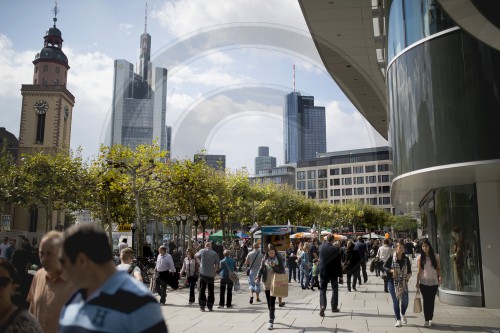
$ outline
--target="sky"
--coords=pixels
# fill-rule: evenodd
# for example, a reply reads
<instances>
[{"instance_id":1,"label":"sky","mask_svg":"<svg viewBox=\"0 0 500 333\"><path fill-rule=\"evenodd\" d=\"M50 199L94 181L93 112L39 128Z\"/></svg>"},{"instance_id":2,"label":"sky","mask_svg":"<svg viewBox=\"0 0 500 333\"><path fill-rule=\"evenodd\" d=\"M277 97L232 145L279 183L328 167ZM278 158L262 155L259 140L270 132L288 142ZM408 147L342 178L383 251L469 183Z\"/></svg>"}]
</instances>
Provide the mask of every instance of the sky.
<instances>
[{"instance_id":1,"label":"sky","mask_svg":"<svg viewBox=\"0 0 500 333\"><path fill-rule=\"evenodd\" d=\"M315 97L315 105L326 107L327 149L333 151L382 146L388 144L356 110L326 71L315 48L297 0L148 0L147 31L152 37L151 58L154 66L168 68L166 125L173 127L172 154L175 158L192 158L194 153L204 150L209 154L226 154L226 167L233 170L246 167L252 174L258 146L270 146L270 155L276 157L278 165L283 163L283 96L294 90L293 68L295 64L295 90ZM113 82L113 60L124 59L134 64L138 63L140 35L145 31L145 0L92 0L80 1L58 0L57 27L62 31L63 48L70 65L67 87L77 100L73 111L71 149L81 147L84 157L91 159L96 157L100 146L105 140L110 118ZM20 89L22 84L32 84L34 56L42 49L45 31L52 26L54 1L44 0L2 1L0 16L0 125L18 137L22 99Z\"/></svg>"}]
</instances>

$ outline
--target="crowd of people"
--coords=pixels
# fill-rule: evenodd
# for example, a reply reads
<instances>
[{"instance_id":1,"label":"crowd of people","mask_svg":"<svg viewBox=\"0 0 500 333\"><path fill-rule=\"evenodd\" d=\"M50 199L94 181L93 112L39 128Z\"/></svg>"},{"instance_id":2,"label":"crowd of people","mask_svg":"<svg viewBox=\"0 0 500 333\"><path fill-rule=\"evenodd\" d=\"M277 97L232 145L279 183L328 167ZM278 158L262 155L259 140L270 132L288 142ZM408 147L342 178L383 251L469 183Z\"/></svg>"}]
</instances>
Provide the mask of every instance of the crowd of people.
<instances>
[{"instance_id":1,"label":"crowd of people","mask_svg":"<svg viewBox=\"0 0 500 333\"><path fill-rule=\"evenodd\" d=\"M365 241L362 237L348 240L336 241L331 233L321 243L316 239L310 242L291 242L282 255L270 242L262 252L259 242L251 244L246 240L225 243L193 242L193 247L177 247L175 243L160 246L149 254L155 257L155 274L148 289L144 282L140 266L134 261L134 251L127 246L126 239L119 244L120 263L116 266L107 236L101 228L91 224L82 224L70 228L64 233L51 231L44 235L37 250L40 267L33 276L27 272L34 260L31 254L33 249L24 244L17 249L8 237L0 246L0 332L70 332L75 331L168 332L159 307L166 304L167 288L177 289L181 278L185 277L185 285L189 291L189 306L196 302L196 289L198 289L197 301L200 311L212 311L215 304L215 279L220 278L218 308L232 308L233 291L240 285L232 276L245 267L248 278L249 304L259 303L264 292L269 315L267 328L273 330L276 306L285 306L281 295L273 292L274 275L281 275L286 281L299 283L303 290L319 291L320 316L324 317L328 307L327 290L331 290L330 306L332 313L339 312L339 284L346 282L348 292L357 292L357 286L368 282L367 265L372 259L370 270L384 280L384 291L391 295L397 328L407 323L406 314L409 302L408 282L412 274L412 260L417 257L417 290L421 291L423 302L424 326L433 326L434 301L441 278L439 259L428 240L414 243L409 240L393 242L389 239ZM131 315L140 315L141 321L126 320ZM59 320L54 320L54 314L59 314ZM159 301L152 295L158 293Z\"/></svg>"}]
</instances>

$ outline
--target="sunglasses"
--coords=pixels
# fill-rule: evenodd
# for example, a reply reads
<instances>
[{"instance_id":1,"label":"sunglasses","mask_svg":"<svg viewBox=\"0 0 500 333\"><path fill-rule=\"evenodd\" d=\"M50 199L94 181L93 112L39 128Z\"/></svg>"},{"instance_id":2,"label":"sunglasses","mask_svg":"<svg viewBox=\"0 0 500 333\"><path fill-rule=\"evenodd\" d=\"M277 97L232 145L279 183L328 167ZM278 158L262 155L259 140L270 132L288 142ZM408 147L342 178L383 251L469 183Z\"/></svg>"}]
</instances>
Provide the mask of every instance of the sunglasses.
<instances>
[{"instance_id":1,"label":"sunglasses","mask_svg":"<svg viewBox=\"0 0 500 333\"><path fill-rule=\"evenodd\" d=\"M12 279L9 277L0 277L0 287L5 287L10 283L12 282Z\"/></svg>"}]
</instances>

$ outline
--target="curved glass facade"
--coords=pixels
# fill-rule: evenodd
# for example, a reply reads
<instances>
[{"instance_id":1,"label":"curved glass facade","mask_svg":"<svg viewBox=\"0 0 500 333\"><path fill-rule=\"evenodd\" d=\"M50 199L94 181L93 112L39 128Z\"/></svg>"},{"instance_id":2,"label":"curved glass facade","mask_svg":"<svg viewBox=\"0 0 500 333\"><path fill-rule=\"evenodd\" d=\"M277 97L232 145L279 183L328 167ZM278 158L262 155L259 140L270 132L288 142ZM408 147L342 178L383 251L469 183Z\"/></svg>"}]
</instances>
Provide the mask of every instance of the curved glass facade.
<instances>
[{"instance_id":1,"label":"curved glass facade","mask_svg":"<svg viewBox=\"0 0 500 333\"><path fill-rule=\"evenodd\" d=\"M394 173L396 177L405 173L429 167L465 162L496 159L500 159L500 149L494 144L498 139L498 124L500 124L500 53L460 30L453 31L412 47L395 59L387 71L388 101L390 114L389 139L393 154L394 164Z\"/></svg>"},{"instance_id":2,"label":"curved glass facade","mask_svg":"<svg viewBox=\"0 0 500 333\"><path fill-rule=\"evenodd\" d=\"M387 58L389 63L400 52L408 46L420 40L439 32L455 26L456 25L444 12L440 7L435 0L393 0L390 5L387 39L388 40L387 51L388 53Z\"/></svg>"}]
</instances>

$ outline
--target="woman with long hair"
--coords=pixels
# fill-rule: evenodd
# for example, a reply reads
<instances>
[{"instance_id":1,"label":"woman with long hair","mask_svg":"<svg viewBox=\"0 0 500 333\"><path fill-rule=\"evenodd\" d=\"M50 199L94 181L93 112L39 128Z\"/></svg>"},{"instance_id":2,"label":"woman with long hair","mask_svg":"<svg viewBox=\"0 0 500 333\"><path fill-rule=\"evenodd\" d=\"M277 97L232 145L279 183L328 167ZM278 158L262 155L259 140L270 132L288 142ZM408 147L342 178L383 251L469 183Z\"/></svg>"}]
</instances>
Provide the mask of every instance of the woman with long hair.
<instances>
[{"instance_id":1,"label":"woman with long hair","mask_svg":"<svg viewBox=\"0 0 500 333\"><path fill-rule=\"evenodd\" d=\"M357 281L360 277L360 265L361 261L358 250L355 250L355 245L350 239L347 244L346 251L344 257L344 264L348 266L347 279L347 283L348 291L351 292L351 277L353 277L352 285L352 289L357 292L356 285Z\"/></svg>"},{"instance_id":2,"label":"woman with long hair","mask_svg":"<svg viewBox=\"0 0 500 333\"><path fill-rule=\"evenodd\" d=\"M394 254L388 258L384 265L384 270L386 268L388 280L388 288L393 301L393 307L396 319L395 327L401 327L402 323L406 325L407 321L405 314L408 306L409 299L408 294L408 282L411 276L411 263L407 256L404 253L404 244L401 242L396 242L396 250Z\"/></svg>"},{"instance_id":3,"label":"woman with long hair","mask_svg":"<svg viewBox=\"0 0 500 333\"><path fill-rule=\"evenodd\" d=\"M180 271L181 276L186 271L186 277L188 285L190 290L189 295L189 306L195 302L195 289L196 283L198 279L199 269L200 263L198 259L194 257L195 253L193 248L188 248L186 252L186 256L183 262L182 267Z\"/></svg>"},{"instance_id":4,"label":"woman with long hair","mask_svg":"<svg viewBox=\"0 0 500 333\"><path fill-rule=\"evenodd\" d=\"M439 259L439 255L436 255L428 239L422 241L421 249L422 248L420 257L417 261L418 270L416 287L421 293L423 301L423 310L425 319L424 326L426 327L433 326L433 318L435 299L439 284L441 284L442 279Z\"/></svg>"},{"instance_id":5,"label":"woman with long hair","mask_svg":"<svg viewBox=\"0 0 500 333\"><path fill-rule=\"evenodd\" d=\"M40 325L37 321L35 317L30 314L27 310L17 306L13 302L13 297L17 287L18 287L18 278L17 273L13 265L7 260L3 258L0 258L0 332L9 333L17 332L36 333L42 333L43 331Z\"/></svg>"},{"instance_id":6,"label":"woman with long hair","mask_svg":"<svg viewBox=\"0 0 500 333\"><path fill-rule=\"evenodd\" d=\"M261 278L264 283L266 299L269 311L269 315L268 330L272 330L275 317L275 309L276 297L270 295L271 285L273 280L274 274L285 274L284 260L280 254L276 250L273 244L269 244L267 252L262 260L261 264L256 280L256 284L260 283Z\"/></svg>"}]
</instances>

